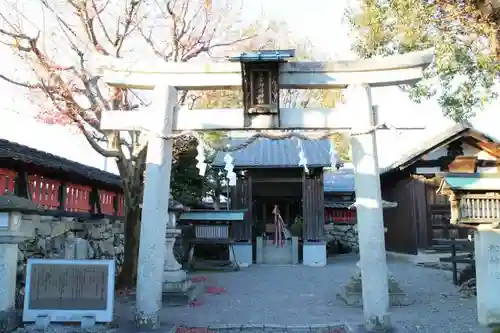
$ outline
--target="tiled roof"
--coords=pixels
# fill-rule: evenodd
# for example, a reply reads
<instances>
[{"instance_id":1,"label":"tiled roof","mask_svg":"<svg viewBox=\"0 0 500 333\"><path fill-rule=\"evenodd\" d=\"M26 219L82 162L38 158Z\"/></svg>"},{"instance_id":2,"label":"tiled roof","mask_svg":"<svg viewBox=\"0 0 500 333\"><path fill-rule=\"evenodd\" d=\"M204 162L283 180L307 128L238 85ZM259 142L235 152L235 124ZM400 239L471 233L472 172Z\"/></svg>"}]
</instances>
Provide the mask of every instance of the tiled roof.
<instances>
[{"instance_id":1,"label":"tiled roof","mask_svg":"<svg viewBox=\"0 0 500 333\"><path fill-rule=\"evenodd\" d=\"M121 187L121 182L119 176L102 170L79 163L45 152L23 145L3 139L0 139L0 164L2 160L14 160L44 168L76 175L88 179L88 180L103 183L109 185Z\"/></svg>"},{"instance_id":2,"label":"tiled roof","mask_svg":"<svg viewBox=\"0 0 500 333\"><path fill-rule=\"evenodd\" d=\"M495 142L492 138L485 134L473 128L471 124L465 122L463 123L459 123L446 129L435 136L423 141L417 146L407 152L398 160L381 170L382 174L399 168L403 168L411 164L422 156L433 150L456 140L461 137L466 133L471 131L476 134L484 137L491 142Z\"/></svg>"},{"instance_id":3,"label":"tiled roof","mask_svg":"<svg viewBox=\"0 0 500 333\"><path fill-rule=\"evenodd\" d=\"M20 211L26 213L38 213L43 212L44 208L30 200L21 197L8 194L3 194L5 195L0 195L0 212Z\"/></svg>"},{"instance_id":4,"label":"tiled roof","mask_svg":"<svg viewBox=\"0 0 500 333\"><path fill-rule=\"evenodd\" d=\"M290 168L299 166L299 154L298 141L295 139L273 140L259 138L245 148L231 153L235 167L240 168ZM302 140L302 144L307 160L308 167L325 167L330 165L330 144L329 140ZM218 152L211 164L217 167L223 167L225 164L224 160L225 152ZM229 139L228 144L232 146L241 144L245 139Z\"/></svg>"}]
</instances>

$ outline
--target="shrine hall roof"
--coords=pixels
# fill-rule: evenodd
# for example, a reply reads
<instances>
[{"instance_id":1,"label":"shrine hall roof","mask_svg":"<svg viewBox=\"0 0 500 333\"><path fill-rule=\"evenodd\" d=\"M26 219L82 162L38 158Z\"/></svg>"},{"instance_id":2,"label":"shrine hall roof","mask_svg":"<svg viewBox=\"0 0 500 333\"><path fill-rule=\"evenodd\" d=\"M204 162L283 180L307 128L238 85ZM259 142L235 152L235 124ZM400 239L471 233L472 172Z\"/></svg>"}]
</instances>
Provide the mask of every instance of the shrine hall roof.
<instances>
[{"instance_id":1,"label":"shrine hall roof","mask_svg":"<svg viewBox=\"0 0 500 333\"><path fill-rule=\"evenodd\" d=\"M399 159L390 165L381 170L382 174L397 170L404 169L418 160L424 155L436 149L452 142L462 137L470 136L488 145L492 148L497 148L496 142L493 138L486 134L473 128L472 124L465 122L456 124L455 125L444 130L435 136L423 141L417 146L407 152ZM492 149L496 151L498 149Z\"/></svg>"},{"instance_id":2,"label":"shrine hall roof","mask_svg":"<svg viewBox=\"0 0 500 333\"><path fill-rule=\"evenodd\" d=\"M292 168L299 167L299 155L298 140L294 139L272 140L260 138L241 150L230 153L233 158L233 163L236 168ZM303 140L301 141L307 162L308 167L325 167L330 166L330 141L326 140ZM221 167L225 166L224 157L226 153L218 152L212 162L212 166ZM243 143L247 139L234 138L227 141L230 146L234 146Z\"/></svg>"}]
</instances>

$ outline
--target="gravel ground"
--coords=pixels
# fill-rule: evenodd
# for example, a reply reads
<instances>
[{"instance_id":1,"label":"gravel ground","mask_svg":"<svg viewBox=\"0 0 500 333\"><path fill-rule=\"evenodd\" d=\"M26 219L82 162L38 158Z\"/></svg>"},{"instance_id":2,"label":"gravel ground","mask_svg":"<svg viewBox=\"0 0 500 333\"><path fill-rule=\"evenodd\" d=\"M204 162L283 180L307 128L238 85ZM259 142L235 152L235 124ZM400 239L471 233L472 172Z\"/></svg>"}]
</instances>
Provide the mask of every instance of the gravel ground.
<instances>
[{"instance_id":1,"label":"gravel ground","mask_svg":"<svg viewBox=\"0 0 500 333\"><path fill-rule=\"evenodd\" d=\"M238 325L251 324L292 325L305 325L347 323L354 324L363 322L362 309L348 307L336 298L336 294L341 286L356 272L355 264L357 257L350 255L334 257L326 268L311 268L300 265L294 266L273 266L255 265L237 272L204 274L218 286L226 291L219 295L206 294L200 299L200 306L164 308L162 314L162 320L178 325L194 327L207 327L211 325L230 324ZM486 333L491 331L477 325L476 306L476 299L461 299L452 283L451 272L415 266L407 262L391 260L388 267L405 291L416 301L410 306L392 309L391 321L403 332L422 333L463 333L467 332ZM117 304L118 315L123 318L131 316L133 305L129 304Z\"/></svg>"},{"instance_id":2,"label":"gravel ground","mask_svg":"<svg viewBox=\"0 0 500 333\"><path fill-rule=\"evenodd\" d=\"M172 325L190 327L220 327L214 332L276 332L277 328L272 325L284 325L297 328L294 332L303 332L299 327L313 327L303 331L320 332L317 325L335 325L347 323L353 326L363 322L362 309L348 307L336 298L336 294L341 286L356 272L355 264L357 258L350 255L334 257L326 268L311 268L300 265L294 266L252 266L238 272L201 274L208 277L207 285L215 285L226 290L219 295L207 294L203 295L198 306L190 307L174 307L164 308L162 312L162 322L168 323L164 331L169 332ZM480 327L477 323L476 310L476 299L461 299L452 283L451 272L428 268L418 267L402 261L389 261L389 269L405 291L414 299L415 303L410 306L392 309L391 319L397 328L397 333L463 333L467 332L482 333L490 333L488 329ZM118 299L116 303L116 314L119 319L120 328L106 331L115 333L138 331L125 328L121 323L131 322L134 310L133 302ZM56 333L73 333L67 329L54 331ZM262 328L264 324L269 325L267 330Z\"/></svg>"}]
</instances>

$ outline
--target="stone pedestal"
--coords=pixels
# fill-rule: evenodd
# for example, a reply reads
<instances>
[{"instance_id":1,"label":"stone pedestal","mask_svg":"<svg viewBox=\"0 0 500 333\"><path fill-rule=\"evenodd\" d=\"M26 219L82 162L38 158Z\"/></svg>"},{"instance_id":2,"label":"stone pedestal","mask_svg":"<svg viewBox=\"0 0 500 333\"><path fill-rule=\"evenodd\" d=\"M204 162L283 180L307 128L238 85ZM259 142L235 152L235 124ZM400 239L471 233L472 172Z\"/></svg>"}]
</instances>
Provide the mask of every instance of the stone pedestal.
<instances>
[{"instance_id":1,"label":"stone pedestal","mask_svg":"<svg viewBox=\"0 0 500 333\"><path fill-rule=\"evenodd\" d=\"M479 225L474 236L476 271L477 307L478 322L482 325L495 327L500 326L500 299L497 292L500 288L500 230L490 225Z\"/></svg>"},{"instance_id":2,"label":"stone pedestal","mask_svg":"<svg viewBox=\"0 0 500 333\"><path fill-rule=\"evenodd\" d=\"M182 270L182 266L176 259L173 251L176 237L181 234L181 230L170 227L166 231L165 254L165 260L163 276L163 304L169 306L179 306L186 305L196 297L196 292L200 289L195 287L188 278L186 272Z\"/></svg>"},{"instance_id":3,"label":"stone pedestal","mask_svg":"<svg viewBox=\"0 0 500 333\"><path fill-rule=\"evenodd\" d=\"M348 306L359 307L363 307L362 282L361 275L360 264L358 261L357 266L359 270L357 274L350 278L346 285L342 286L341 290L337 295L337 299L344 301ZM414 301L410 299L406 293L400 288L398 283L395 278L388 274L389 300L391 306L407 306L413 304ZM372 288L376 288L376 286L369 286Z\"/></svg>"},{"instance_id":4,"label":"stone pedestal","mask_svg":"<svg viewBox=\"0 0 500 333\"><path fill-rule=\"evenodd\" d=\"M314 267L323 267L327 265L326 242L322 241L317 242L303 242L303 265Z\"/></svg>"},{"instance_id":5,"label":"stone pedestal","mask_svg":"<svg viewBox=\"0 0 500 333\"><path fill-rule=\"evenodd\" d=\"M230 259L238 264L239 268L245 268L250 266L253 262L253 250L251 241L247 243L242 241L241 243L236 243L231 245L230 252Z\"/></svg>"},{"instance_id":6,"label":"stone pedestal","mask_svg":"<svg viewBox=\"0 0 500 333\"><path fill-rule=\"evenodd\" d=\"M89 258L88 251L89 246L87 240L80 238L76 238L72 232L69 232L66 239L64 250L64 258L70 260L85 260Z\"/></svg>"},{"instance_id":7,"label":"stone pedestal","mask_svg":"<svg viewBox=\"0 0 500 333\"><path fill-rule=\"evenodd\" d=\"M298 264L298 237L295 236L290 239L285 239L282 246L278 246L270 239L265 239L262 237L256 237L256 264Z\"/></svg>"},{"instance_id":8,"label":"stone pedestal","mask_svg":"<svg viewBox=\"0 0 500 333\"><path fill-rule=\"evenodd\" d=\"M0 332L9 332L18 327L21 322L21 312L15 309L17 280L16 282L18 252L18 244L24 241L26 238L24 234L20 233L21 219L21 213L15 212L5 213L0 211L0 241ZM2 222L9 221L7 226Z\"/></svg>"}]
</instances>

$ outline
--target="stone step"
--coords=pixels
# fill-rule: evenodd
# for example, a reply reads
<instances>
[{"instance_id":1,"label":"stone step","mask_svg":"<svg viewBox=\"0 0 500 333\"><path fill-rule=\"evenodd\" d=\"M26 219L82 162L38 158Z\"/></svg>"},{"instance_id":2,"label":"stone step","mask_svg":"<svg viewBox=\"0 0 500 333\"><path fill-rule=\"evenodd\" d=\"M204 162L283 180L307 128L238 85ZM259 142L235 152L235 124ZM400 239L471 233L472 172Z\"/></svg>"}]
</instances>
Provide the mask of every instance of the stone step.
<instances>
[{"instance_id":1,"label":"stone step","mask_svg":"<svg viewBox=\"0 0 500 333\"><path fill-rule=\"evenodd\" d=\"M234 333L238 332L245 333L353 333L346 325L342 324L316 325L269 325L249 324L247 325L211 325L207 328L199 327L178 327L171 333Z\"/></svg>"},{"instance_id":2,"label":"stone step","mask_svg":"<svg viewBox=\"0 0 500 333\"><path fill-rule=\"evenodd\" d=\"M287 326L273 325L215 325L208 328L204 327L167 327L152 331L154 333L237 333L235 332L244 333L353 333L357 332L344 325L329 325L297 326L291 325ZM52 325L43 332L56 333L143 333L150 332L130 327L111 328L102 326L86 329L64 326ZM30 326L18 329L13 333L40 333L40 330Z\"/></svg>"},{"instance_id":3,"label":"stone step","mask_svg":"<svg viewBox=\"0 0 500 333\"><path fill-rule=\"evenodd\" d=\"M162 302L163 306L171 307L180 306L188 306L192 302L199 299L202 295L204 293L205 287L202 283L192 283L186 290L170 291L164 291L162 295Z\"/></svg>"}]
</instances>

